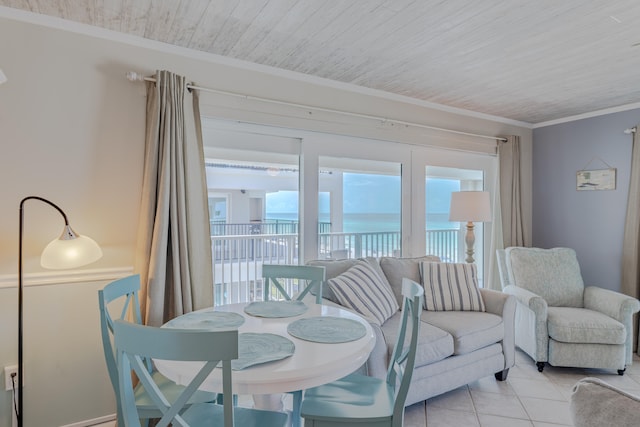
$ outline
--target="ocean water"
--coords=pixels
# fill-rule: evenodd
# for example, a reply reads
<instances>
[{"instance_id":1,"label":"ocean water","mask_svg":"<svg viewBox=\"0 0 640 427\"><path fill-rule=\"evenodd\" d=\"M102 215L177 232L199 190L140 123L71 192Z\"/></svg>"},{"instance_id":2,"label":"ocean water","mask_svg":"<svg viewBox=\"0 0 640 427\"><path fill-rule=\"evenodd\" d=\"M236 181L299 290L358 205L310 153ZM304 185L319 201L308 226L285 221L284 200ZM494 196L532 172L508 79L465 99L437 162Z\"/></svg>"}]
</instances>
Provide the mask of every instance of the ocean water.
<instances>
[{"instance_id":1,"label":"ocean water","mask_svg":"<svg viewBox=\"0 0 640 427\"><path fill-rule=\"evenodd\" d=\"M343 232L362 232L400 231L400 214L357 213L346 213L343 217ZM448 213L440 214L427 214L426 230L459 229L459 222L448 222ZM297 213L266 213L266 219L271 220L297 221L298 217ZM328 213L321 213L319 216L319 222L330 222Z\"/></svg>"}]
</instances>

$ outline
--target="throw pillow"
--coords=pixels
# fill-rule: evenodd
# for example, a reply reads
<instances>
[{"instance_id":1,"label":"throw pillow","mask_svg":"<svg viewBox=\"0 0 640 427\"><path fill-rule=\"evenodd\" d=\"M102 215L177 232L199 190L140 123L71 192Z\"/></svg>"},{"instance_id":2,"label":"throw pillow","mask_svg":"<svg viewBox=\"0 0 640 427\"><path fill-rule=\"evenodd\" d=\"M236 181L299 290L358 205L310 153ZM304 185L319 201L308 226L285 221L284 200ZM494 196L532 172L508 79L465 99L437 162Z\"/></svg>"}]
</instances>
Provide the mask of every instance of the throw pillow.
<instances>
[{"instance_id":1,"label":"throw pillow","mask_svg":"<svg viewBox=\"0 0 640 427\"><path fill-rule=\"evenodd\" d=\"M420 262L437 262L441 261L438 256L430 255L414 258L390 257L381 257L379 264L383 274L386 278L394 294L399 305L401 306L403 301L402 290L402 284L403 278L407 278L416 282L420 283L421 272L420 267Z\"/></svg>"},{"instance_id":2,"label":"throw pillow","mask_svg":"<svg viewBox=\"0 0 640 427\"><path fill-rule=\"evenodd\" d=\"M400 309L390 287L384 283L377 272L367 263L360 261L337 277L327 280L327 284L336 297L340 305L352 309L373 321L381 325Z\"/></svg>"},{"instance_id":3,"label":"throw pillow","mask_svg":"<svg viewBox=\"0 0 640 427\"><path fill-rule=\"evenodd\" d=\"M475 264L461 263L445 263L421 262L421 269L424 291L424 309L431 311L485 311L484 303L478 288L477 271Z\"/></svg>"}]
</instances>

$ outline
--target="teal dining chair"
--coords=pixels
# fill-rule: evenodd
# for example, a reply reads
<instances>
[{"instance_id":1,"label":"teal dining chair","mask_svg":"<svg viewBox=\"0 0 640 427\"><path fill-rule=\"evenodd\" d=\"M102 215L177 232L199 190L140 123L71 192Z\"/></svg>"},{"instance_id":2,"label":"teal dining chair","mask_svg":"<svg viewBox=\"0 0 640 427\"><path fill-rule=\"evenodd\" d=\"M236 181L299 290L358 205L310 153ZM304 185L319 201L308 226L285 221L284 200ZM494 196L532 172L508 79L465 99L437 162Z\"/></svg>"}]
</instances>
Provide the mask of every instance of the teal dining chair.
<instances>
[{"instance_id":1,"label":"teal dining chair","mask_svg":"<svg viewBox=\"0 0 640 427\"><path fill-rule=\"evenodd\" d=\"M122 410L120 404L118 374L115 349L112 344L113 337L114 323L112 312L119 313L118 319L125 320L130 317L132 322L141 324L141 316L138 295L140 287L140 275L132 275L112 282L98 292L103 348L107 368L116 398L118 426L122 426ZM154 370L151 362L148 358L145 363L155 383L171 399L175 399L185 388L176 384ZM141 388L136 388L134 395L142 418L147 419L159 417L161 413L154 407L148 394ZM216 401L217 393L197 392L189 403ZM118 308L121 303L123 308Z\"/></svg>"},{"instance_id":2,"label":"teal dining chair","mask_svg":"<svg viewBox=\"0 0 640 427\"><path fill-rule=\"evenodd\" d=\"M345 427L349 426L372 427L399 427L403 426L404 406L414 367L424 290L419 284L405 278L402 282L403 305L402 317L397 338L385 380L358 374L352 374L334 382L306 390L301 407L301 413L305 427Z\"/></svg>"},{"instance_id":3,"label":"teal dining chair","mask_svg":"<svg viewBox=\"0 0 640 427\"><path fill-rule=\"evenodd\" d=\"M269 301L271 292L271 285L275 286L276 290L288 301L295 300L300 301L310 292L315 288L316 304L322 304L322 287L325 280L325 267L321 266L289 265L275 264L263 264L262 269L262 274L264 286L264 301ZM294 420L294 426L298 425L299 415L299 410L302 398L302 390L288 392L293 395L293 411L292 416ZM294 280L298 282L297 294L291 295L287 291L285 281L292 281Z\"/></svg>"},{"instance_id":4,"label":"teal dining chair","mask_svg":"<svg viewBox=\"0 0 640 427\"><path fill-rule=\"evenodd\" d=\"M286 413L238 407L233 405L231 360L238 358L238 330L216 330L159 328L115 320L114 325L114 332L121 406L123 410L124 426L129 427L140 427L140 412L136 400L132 377L133 372L139 380L139 386L144 388L161 416L156 425L158 427L172 426L195 427L205 426L244 427L286 427L289 419ZM188 383L175 399L164 394L148 370L144 360L151 358L173 361L200 362L199 369L191 379L185 378ZM223 403L197 403L187 404L202 383L220 363L221 365Z\"/></svg>"},{"instance_id":5,"label":"teal dining chair","mask_svg":"<svg viewBox=\"0 0 640 427\"><path fill-rule=\"evenodd\" d=\"M295 300L301 301L311 290L315 288L317 305L322 303L322 288L325 277L325 267L319 266L289 265L273 264L263 264L262 269L262 276L264 280L264 301L270 300L271 286L272 284L286 300L293 300L295 295L290 295L287 291L284 281L289 280L296 280L298 283L298 292L295 296Z\"/></svg>"}]
</instances>

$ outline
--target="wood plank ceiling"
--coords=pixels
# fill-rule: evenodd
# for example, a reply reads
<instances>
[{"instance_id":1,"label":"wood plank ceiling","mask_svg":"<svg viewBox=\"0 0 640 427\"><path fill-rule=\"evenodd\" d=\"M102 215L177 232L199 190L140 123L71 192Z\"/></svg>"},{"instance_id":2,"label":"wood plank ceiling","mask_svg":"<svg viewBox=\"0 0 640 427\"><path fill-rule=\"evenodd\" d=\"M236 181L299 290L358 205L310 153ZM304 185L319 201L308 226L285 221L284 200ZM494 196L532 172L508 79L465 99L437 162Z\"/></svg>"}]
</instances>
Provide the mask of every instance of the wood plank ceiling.
<instances>
[{"instance_id":1,"label":"wood plank ceiling","mask_svg":"<svg viewBox=\"0 0 640 427\"><path fill-rule=\"evenodd\" d=\"M628 0L316 0L0 0L0 5L57 17L197 50L402 95L431 102L534 124L604 109L640 102L640 0Z\"/></svg>"}]
</instances>

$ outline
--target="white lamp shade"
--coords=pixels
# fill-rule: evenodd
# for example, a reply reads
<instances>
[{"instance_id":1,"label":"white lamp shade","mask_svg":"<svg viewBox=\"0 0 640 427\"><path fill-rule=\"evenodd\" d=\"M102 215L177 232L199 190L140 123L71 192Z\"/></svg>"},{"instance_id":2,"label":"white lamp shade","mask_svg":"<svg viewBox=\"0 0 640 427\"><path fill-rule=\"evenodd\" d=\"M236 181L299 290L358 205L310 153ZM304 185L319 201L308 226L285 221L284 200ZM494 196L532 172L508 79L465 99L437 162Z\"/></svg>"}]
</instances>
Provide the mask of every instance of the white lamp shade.
<instances>
[{"instance_id":1,"label":"white lamp shade","mask_svg":"<svg viewBox=\"0 0 640 427\"><path fill-rule=\"evenodd\" d=\"M86 236L79 235L75 235L75 238L69 239L59 238L49 243L45 248L41 256L41 266L48 269L71 269L86 265L96 261L102 257L102 250L94 240Z\"/></svg>"},{"instance_id":2,"label":"white lamp shade","mask_svg":"<svg viewBox=\"0 0 640 427\"><path fill-rule=\"evenodd\" d=\"M490 197L489 192L481 191L462 191L460 192L453 192L451 195L450 213L449 220L457 222L487 222L491 221Z\"/></svg>"}]
</instances>

